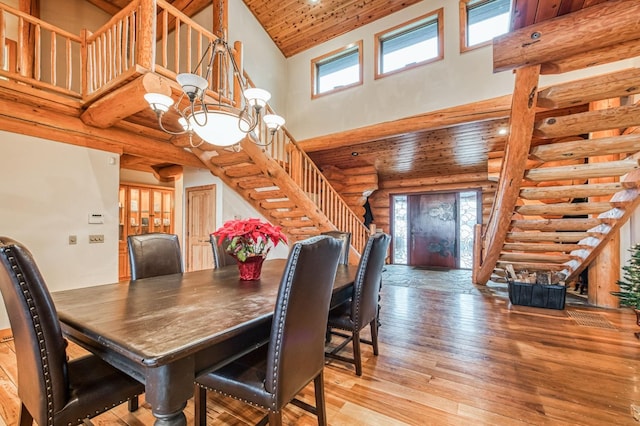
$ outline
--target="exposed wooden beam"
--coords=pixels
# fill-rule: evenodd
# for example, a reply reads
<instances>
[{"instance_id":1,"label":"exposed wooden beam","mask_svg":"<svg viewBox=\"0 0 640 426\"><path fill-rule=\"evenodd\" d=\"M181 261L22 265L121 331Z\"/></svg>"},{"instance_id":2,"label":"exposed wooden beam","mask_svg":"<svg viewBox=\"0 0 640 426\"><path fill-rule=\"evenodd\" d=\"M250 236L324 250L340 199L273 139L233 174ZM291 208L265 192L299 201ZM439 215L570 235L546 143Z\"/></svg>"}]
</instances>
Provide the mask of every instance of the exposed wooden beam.
<instances>
[{"instance_id":1,"label":"exposed wooden beam","mask_svg":"<svg viewBox=\"0 0 640 426\"><path fill-rule=\"evenodd\" d=\"M101 98L89 106L81 116L82 121L90 125L101 128L107 128L128 117L140 111L149 107L144 98L145 93L157 93L171 96L172 92L171 87L167 80L154 73L146 73L133 81Z\"/></svg>"},{"instance_id":2,"label":"exposed wooden beam","mask_svg":"<svg viewBox=\"0 0 640 426\"><path fill-rule=\"evenodd\" d=\"M121 154L125 153L137 156L145 157L151 160L166 163L168 159L177 164L199 167L203 167L202 162L194 155L176 146L140 135L133 137L131 133L116 128L100 129L86 125L77 117L72 117L55 113L47 110L19 103L12 102L0 98L0 129L42 138Z\"/></svg>"},{"instance_id":3,"label":"exposed wooden beam","mask_svg":"<svg viewBox=\"0 0 640 426\"><path fill-rule=\"evenodd\" d=\"M441 129L459 124L509 117L511 102L511 94L500 97L432 112L351 130L299 141L298 145L306 152L320 151L363 143L416 131Z\"/></svg>"},{"instance_id":4,"label":"exposed wooden beam","mask_svg":"<svg viewBox=\"0 0 640 426\"><path fill-rule=\"evenodd\" d=\"M520 29L494 39L493 44L494 72L510 70L566 58L569 52L574 55L634 40L640 39L640 22L637 18L640 14L640 2L633 0L613 0Z\"/></svg>"}]
</instances>

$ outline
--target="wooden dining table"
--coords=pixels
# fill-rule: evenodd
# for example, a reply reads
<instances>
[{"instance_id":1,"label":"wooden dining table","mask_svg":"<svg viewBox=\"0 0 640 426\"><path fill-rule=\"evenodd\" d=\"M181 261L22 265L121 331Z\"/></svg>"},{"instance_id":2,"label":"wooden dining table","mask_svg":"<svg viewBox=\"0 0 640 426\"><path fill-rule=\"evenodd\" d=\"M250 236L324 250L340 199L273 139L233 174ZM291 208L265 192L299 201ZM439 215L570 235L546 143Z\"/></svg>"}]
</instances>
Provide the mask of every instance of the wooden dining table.
<instances>
[{"instance_id":1,"label":"wooden dining table","mask_svg":"<svg viewBox=\"0 0 640 426\"><path fill-rule=\"evenodd\" d=\"M194 380L196 376L268 342L271 323L279 285L286 263L285 259L265 260L260 281L240 281L237 267L233 265L221 268L167 275L62 291L52 293L63 331L68 338L145 384L145 399L151 405L156 425L186 425L186 419L183 410L194 392ZM356 266L338 265L331 305L335 306L351 296Z\"/></svg>"}]
</instances>

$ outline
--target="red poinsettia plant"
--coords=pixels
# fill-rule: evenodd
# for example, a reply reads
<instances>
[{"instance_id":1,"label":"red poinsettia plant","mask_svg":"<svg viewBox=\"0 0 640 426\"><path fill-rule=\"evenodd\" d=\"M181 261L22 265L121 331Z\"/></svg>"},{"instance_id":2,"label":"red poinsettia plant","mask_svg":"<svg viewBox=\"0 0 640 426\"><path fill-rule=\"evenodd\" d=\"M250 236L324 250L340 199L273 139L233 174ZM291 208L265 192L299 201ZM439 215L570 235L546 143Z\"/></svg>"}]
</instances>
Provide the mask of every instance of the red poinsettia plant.
<instances>
[{"instance_id":1,"label":"red poinsettia plant","mask_svg":"<svg viewBox=\"0 0 640 426\"><path fill-rule=\"evenodd\" d=\"M277 246L279 242L287 243L287 237L282 233L281 228L255 218L243 219L230 220L226 222L212 234L216 237L219 244L226 239L230 242L227 248L227 252L236 258L238 261L243 262L248 258L254 256L266 256L272 247Z\"/></svg>"}]
</instances>

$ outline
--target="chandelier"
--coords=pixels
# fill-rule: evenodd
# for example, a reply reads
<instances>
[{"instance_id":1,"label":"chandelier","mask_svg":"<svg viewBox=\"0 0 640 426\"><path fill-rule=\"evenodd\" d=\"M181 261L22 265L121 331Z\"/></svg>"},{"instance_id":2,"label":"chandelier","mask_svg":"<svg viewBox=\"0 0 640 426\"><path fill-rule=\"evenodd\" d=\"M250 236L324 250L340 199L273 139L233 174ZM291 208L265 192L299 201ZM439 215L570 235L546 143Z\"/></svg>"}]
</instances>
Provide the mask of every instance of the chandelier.
<instances>
[{"instance_id":1,"label":"chandelier","mask_svg":"<svg viewBox=\"0 0 640 426\"><path fill-rule=\"evenodd\" d=\"M192 73L181 73L176 76L176 80L181 87L183 92L177 102L167 95L156 93L148 93L143 96L157 116L159 126L164 132L175 135L188 134L191 140L193 132L204 142L219 146L230 146L238 144L241 140L254 131L262 119L272 139L273 135L285 122L283 117L273 114L261 115L271 96L269 92L263 89L249 87L238 66L231 49L225 39L217 38L208 44L207 48ZM163 124L163 117L172 107L179 114L178 123L182 130L174 131L167 129ZM217 95L217 102L208 102L205 98L212 72L216 74L214 82ZM231 99L229 87L238 85L240 89L239 102L234 103ZM204 64L207 66L204 77L196 73ZM189 100L189 105L183 109L179 108L184 97ZM258 145L259 138L253 132L253 139Z\"/></svg>"}]
</instances>

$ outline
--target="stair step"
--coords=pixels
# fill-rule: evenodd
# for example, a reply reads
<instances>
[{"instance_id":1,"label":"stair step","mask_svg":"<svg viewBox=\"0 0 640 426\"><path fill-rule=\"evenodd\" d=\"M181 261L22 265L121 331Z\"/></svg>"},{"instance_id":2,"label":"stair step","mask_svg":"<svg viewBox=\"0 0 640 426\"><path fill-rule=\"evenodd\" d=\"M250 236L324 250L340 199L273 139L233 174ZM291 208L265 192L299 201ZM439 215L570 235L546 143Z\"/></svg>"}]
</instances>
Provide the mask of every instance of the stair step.
<instances>
[{"instance_id":1,"label":"stair step","mask_svg":"<svg viewBox=\"0 0 640 426\"><path fill-rule=\"evenodd\" d=\"M528 262L507 262L499 260L497 264L506 266L508 264L512 265L516 271L528 270L543 271L561 271L567 269L567 265L563 264L544 263Z\"/></svg>"},{"instance_id":2,"label":"stair step","mask_svg":"<svg viewBox=\"0 0 640 426\"><path fill-rule=\"evenodd\" d=\"M526 220L513 220L511 224L511 229L527 230L550 231L586 231L603 223L603 219L595 218L572 218L568 219L548 219Z\"/></svg>"},{"instance_id":3,"label":"stair step","mask_svg":"<svg viewBox=\"0 0 640 426\"><path fill-rule=\"evenodd\" d=\"M522 188L520 192L520 197L524 199L534 200L564 198L585 198L597 196L603 196L610 195L622 190L636 188L638 183L628 182L616 182L614 183L586 184L576 185L541 187L530 187Z\"/></svg>"},{"instance_id":4,"label":"stair step","mask_svg":"<svg viewBox=\"0 0 640 426\"><path fill-rule=\"evenodd\" d=\"M280 221L280 225L283 227L291 228L315 226L311 220L307 218L300 218L298 219L284 219Z\"/></svg>"},{"instance_id":5,"label":"stair step","mask_svg":"<svg viewBox=\"0 0 640 426\"><path fill-rule=\"evenodd\" d=\"M241 178L245 177L258 176L262 175L262 171L252 163L242 163L242 164L225 167L223 169L224 173L231 178Z\"/></svg>"},{"instance_id":6,"label":"stair step","mask_svg":"<svg viewBox=\"0 0 640 426\"><path fill-rule=\"evenodd\" d=\"M263 208L267 210L282 209L292 209L296 207L295 203L289 200L277 201L268 201L264 200L259 202L259 205Z\"/></svg>"},{"instance_id":7,"label":"stair step","mask_svg":"<svg viewBox=\"0 0 640 426\"><path fill-rule=\"evenodd\" d=\"M579 158L586 158L596 156L630 153L640 151L640 134L630 134L603 138L598 138L541 145L532 148L530 152L531 156L542 161L554 161Z\"/></svg>"},{"instance_id":8,"label":"stair step","mask_svg":"<svg viewBox=\"0 0 640 426\"><path fill-rule=\"evenodd\" d=\"M605 162L553 167L539 168L529 170L525 172L524 178L535 182L550 181L555 181L609 177L619 177L639 167L639 159L628 158L624 160Z\"/></svg>"},{"instance_id":9,"label":"stair step","mask_svg":"<svg viewBox=\"0 0 640 426\"><path fill-rule=\"evenodd\" d=\"M552 254L530 253L513 253L503 252L500 256L499 261L510 262L522 262L545 263L564 263L576 258L576 256L572 256L568 254Z\"/></svg>"},{"instance_id":10,"label":"stair step","mask_svg":"<svg viewBox=\"0 0 640 426\"><path fill-rule=\"evenodd\" d=\"M294 228L288 229L288 233L292 234L290 235L304 236L304 238L320 234L320 230L318 228L312 227L309 227L305 228Z\"/></svg>"},{"instance_id":11,"label":"stair step","mask_svg":"<svg viewBox=\"0 0 640 426\"><path fill-rule=\"evenodd\" d=\"M512 242L537 242L535 241L544 242L577 242L590 236L600 235L598 233L580 232L511 232L507 234L507 241Z\"/></svg>"},{"instance_id":12,"label":"stair step","mask_svg":"<svg viewBox=\"0 0 640 426\"><path fill-rule=\"evenodd\" d=\"M598 214L610 210L616 206L614 204L607 202L593 202L589 203L567 203L545 204L535 204L519 206L515 207L515 211L526 216L543 216L547 215L556 216L573 216L591 214Z\"/></svg>"},{"instance_id":13,"label":"stair step","mask_svg":"<svg viewBox=\"0 0 640 426\"><path fill-rule=\"evenodd\" d=\"M590 248L590 246L581 244L565 244L541 243L505 243L503 247L504 250L522 251L533 252L533 251L540 252L563 252L568 253L577 250Z\"/></svg>"},{"instance_id":14,"label":"stair step","mask_svg":"<svg viewBox=\"0 0 640 426\"><path fill-rule=\"evenodd\" d=\"M248 177L236 179L238 186L242 189L250 190L254 190L258 188L262 188L271 187L275 185L272 179L265 177Z\"/></svg>"},{"instance_id":15,"label":"stair step","mask_svg":"<svg viewBox=\"0 0 640 426\"><path fill-rule=\"evenodd\" d=\"M273 217L278 219L289 218L298 218L307 217L307 213L301 210L297 209L294 209L290 210L275 210L268 213Z\"/></svg>"},{"instance_id":16,"label":"stair step","mask_svg":"<svg viewBox=\"0 0 640 426\"><path fill-rule=\"evenodd\" d=\"M213 164L217 166L226 166L243 163L252 161L248 155L242 151L238 152L230 152L221 150L218 151L219 155L210 158L209 161Z\"/></svg>"},{"instance_id":17,"label":"stair step","mask_svg":"<svg viewBox=\"0 0 640 426\"><path fill-rule=\"evenodd\" d=\"M257 201L266 200L273 200L277 199L288 198L285 192L278 189L275 190L255 191L249 191L248 194L250 198Z\"/></svg>"}]
</instances>

